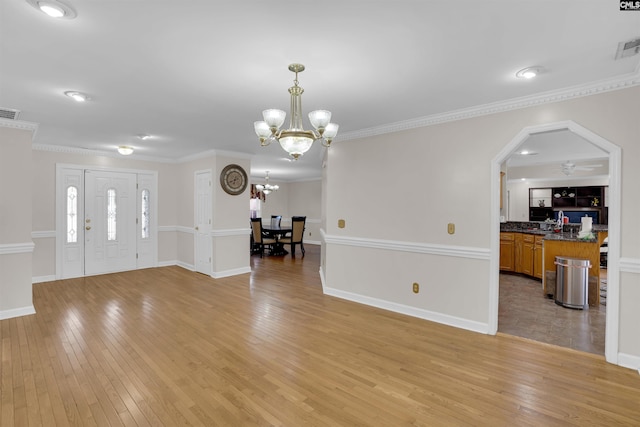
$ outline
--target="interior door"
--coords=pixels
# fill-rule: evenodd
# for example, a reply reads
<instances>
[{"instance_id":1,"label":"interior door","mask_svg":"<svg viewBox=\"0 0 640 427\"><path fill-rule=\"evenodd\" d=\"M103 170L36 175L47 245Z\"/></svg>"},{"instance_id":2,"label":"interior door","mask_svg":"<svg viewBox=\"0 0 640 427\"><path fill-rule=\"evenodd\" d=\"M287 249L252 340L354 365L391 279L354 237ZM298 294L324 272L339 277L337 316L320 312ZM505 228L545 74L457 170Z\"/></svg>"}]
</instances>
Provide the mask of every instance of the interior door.
<instances>
[{"instance_id":1,"label":"interior door","mask_svg":"<svg viewBox=\"0 0 640 427\"><path fill-rule=\"evenodd\" d=\"M85 175L85 212L84 223L85 255L85 275L99 274L136 269L136 174L130 173L86 170Z\"/></svg>"},{"instance_id":2,"label":"interior door","mask_svg":"<svg viewBox=\"0 0 640 427\"><path fill-rule=\"evenodd\" d=\"M195 245L195 271L209 275L212 273L212 259L211 222L212 202L211 171L197 171L195 174L195 204L194 208L195 218L195 225L194 229L195 237L194 241Z\"/></svg>"}]
</instances>

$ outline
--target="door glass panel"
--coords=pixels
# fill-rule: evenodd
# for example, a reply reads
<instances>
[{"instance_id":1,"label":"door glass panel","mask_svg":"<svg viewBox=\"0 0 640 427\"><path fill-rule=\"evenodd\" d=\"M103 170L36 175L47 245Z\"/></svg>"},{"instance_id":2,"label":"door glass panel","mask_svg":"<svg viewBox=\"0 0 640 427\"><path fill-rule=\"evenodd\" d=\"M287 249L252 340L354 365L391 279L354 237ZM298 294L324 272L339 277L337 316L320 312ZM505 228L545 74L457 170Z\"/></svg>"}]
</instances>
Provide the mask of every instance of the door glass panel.
<instances>
[{"instance_id":1,"label":"door glass panel","mask_svg":"<svg viewBox=\"0 0 640 427\"><path fill-rule=\"evenodd\" d=\"M150 224L150 203L149 199L150 197L150 193L148 189L144 189L141 194L141 216L142 220L141 229L141 239L148 239L150 236L149 226Z\"/></svg>"},{"instance_id":2,"label":"door glass panel","mask_svg":"<svg viewBox=\"0 0 640 427\"><path fill-rule=\"evenodd\" d=\"M66 239L67 243L77 243L77 228L78 220L77 216L78 200L77 188L74 186L69 186L67 189L67 222Z\"/></svg>"},{"instance_id":3,"label":"door glass panel","mask_svg":"<svg viewBox=\"0 0 640 427\"><path fill-rule=\"evenodd\" d=\"M116 234L116 219L117 215L116 196L116 190L112 188L107 190L107 241L115 241L117 237Z\"/></svg>"}]
</instances>

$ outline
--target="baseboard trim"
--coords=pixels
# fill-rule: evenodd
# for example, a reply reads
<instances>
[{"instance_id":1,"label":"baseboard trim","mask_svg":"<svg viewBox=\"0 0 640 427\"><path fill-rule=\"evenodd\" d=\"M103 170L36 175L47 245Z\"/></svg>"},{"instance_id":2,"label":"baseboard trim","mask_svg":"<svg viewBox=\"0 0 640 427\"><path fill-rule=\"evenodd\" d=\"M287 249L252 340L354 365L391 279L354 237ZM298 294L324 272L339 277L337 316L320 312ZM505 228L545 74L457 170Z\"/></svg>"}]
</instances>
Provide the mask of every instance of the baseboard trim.
<instances>
[{"instance_id":1,"label":"baseboard trim","mask_svg":"<svg viewBox=\"0 0 640 427\"><path fill-rule=\"evenodd\" d=\"M618 365L627 368L635 370L640 374L640 356L638 356L622 353L618 353Z\"/></svg>"},{"instance_id":2,"label":"baseboard trim","mask_svg":"<svg viewBox=\"0 0 640 427\"><path fill-rule=\"evenodd\" d=\"M45 276L40 276L32 277L32 284L39 283L48 282L57 280L55 275L49 275Z\"/></svg>"},{"instance_id":3,"label":"baseboard trim","mask_svg":"<svg viewBox=\"0 0 640 427\"><path fill-rule=\"evenodd\" d=\"M172 264L191 271L195 271L195 266L191 264L189 264L179 261L175 261L175 264Z\"/></svg>"},{"instance_id":4,"label":"baseboard trim","mask_svg":"<svg viewBox=\"0 0 640 427\"><path fill-rule=\"evenodd\" d=\"M245 267L217 272L212 272L211 277L215 279L227 277L244 274L249 273L251 272L251 268L252 267L249 266Z\"/></svg>"},{"instance_id":5,"label":"baseboard trim","mask_svg":"<svg viewBox=\"0 0 640 427\"><path fill-rule=\"evenodd\" d=\"M23 316L35 314L36 313L35 309L33 305L30 306L2 311L0 311L0 320L4 320Z\"/></svg>"},{"instance_id":6,"label":"baseboard trim","mask_svg":"<svg viewBox=\"0 0 640 427\"><path fill-rule=\"evenodd\" d=\"M325 294L354 302L363 304L406 315L458 328L480 333L488 334L489 328L488 324L469 320L421 309L366 296L361 295L332 288L325 287L323 279L323 290Z\"/></svg>"}]
</instances>

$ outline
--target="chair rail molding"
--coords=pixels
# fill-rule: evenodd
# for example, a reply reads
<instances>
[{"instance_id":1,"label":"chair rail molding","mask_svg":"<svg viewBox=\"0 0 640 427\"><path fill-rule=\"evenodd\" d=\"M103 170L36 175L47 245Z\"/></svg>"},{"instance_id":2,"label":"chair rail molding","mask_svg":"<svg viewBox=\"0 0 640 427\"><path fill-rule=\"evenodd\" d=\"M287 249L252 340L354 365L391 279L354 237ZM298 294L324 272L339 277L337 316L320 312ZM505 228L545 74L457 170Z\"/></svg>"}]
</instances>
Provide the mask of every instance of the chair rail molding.
<instances>
[{"instance_id":1,"label":"chair rail molding","mask_svg":"<svg viewBox=\"0 0 640 427\"><path fill-rule=\"evenodd\" d=\"M35 245L33 242L25 242L23 243L0 244L0 255L18 254L25 253L31 253L34 251Z\"/></svg>"},{"instance_id":2,"label":"chair rail molding","mask_svg":"<svg viewBox=\"0 0 640 427\"><path fill-rule=\"evenodd\" d=\"M338 236L325 234L321 229L322 238L327 244L331 244L367 248L425 254L483 260L489 260L491 252L488 248L480 248L449 245L430 244L411 242L364 238Z\"/></svg>"}]
</instances>

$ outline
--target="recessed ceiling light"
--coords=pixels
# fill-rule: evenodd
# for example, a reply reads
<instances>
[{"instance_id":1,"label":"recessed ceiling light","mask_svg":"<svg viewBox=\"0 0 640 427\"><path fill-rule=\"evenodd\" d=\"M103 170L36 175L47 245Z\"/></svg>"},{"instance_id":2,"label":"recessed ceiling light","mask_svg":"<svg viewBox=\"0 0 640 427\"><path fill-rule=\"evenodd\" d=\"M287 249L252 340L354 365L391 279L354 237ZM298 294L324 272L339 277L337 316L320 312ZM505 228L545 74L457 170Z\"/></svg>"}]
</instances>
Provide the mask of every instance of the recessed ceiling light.
<instances>
[{"instance_id":1,"label":"recessed ceiling light","mask_svg":"<svg viewBox=\"0 0 640 427\"><path fill-rule=\"evenodd\" d=\"M65 91L64 94L78 102L84 102L88 100L90 98L85 94L80 92L74 91Z\"/></svg>"},{"instance_id":2,"label":"recessed ceiling light","mask_svg":"<svg viewBox=\"0 0 640 427\"><path fill-rule=\"evenodd\" d=\"M71 19L75 18L77 14L73 8L69 5L59 0L26 0L30 5L51 17L56 18L60 18Z\"/></svg>"},{"instance_id":3,"label":"recessed ceiling light","mask_svg":"<svg viewBox=\"0 0 640 427\"><path fill-rule=\"evenodd\" d=\"M516 73L516 77L521 78L527 79L531 79L535 77L539 74L540 74L542 68L538 66L534 66L532 67L528 67L521 70Z\"/></svg>"},{"instance_id":4,"label":"recessed ceiling light","mask_svg":"<svg viewBox=\"0 0 640 427\"><path fill-rule=\"evenodd\" d=\"M526 181L526 178L521 178L521 181Z\"/></svg>"},{"instance_id":5,"label":"recessed ceiling light","mask_svg":"<svg viewBox=\"0 0 640 427\"><path fill-rule=\"evenodd\" d=\"M123 146L125 145L117 147L117 151L122 155L128 155L132 154L134 150L133 147L129 146Z\"/></svg>"}]
</instances>

